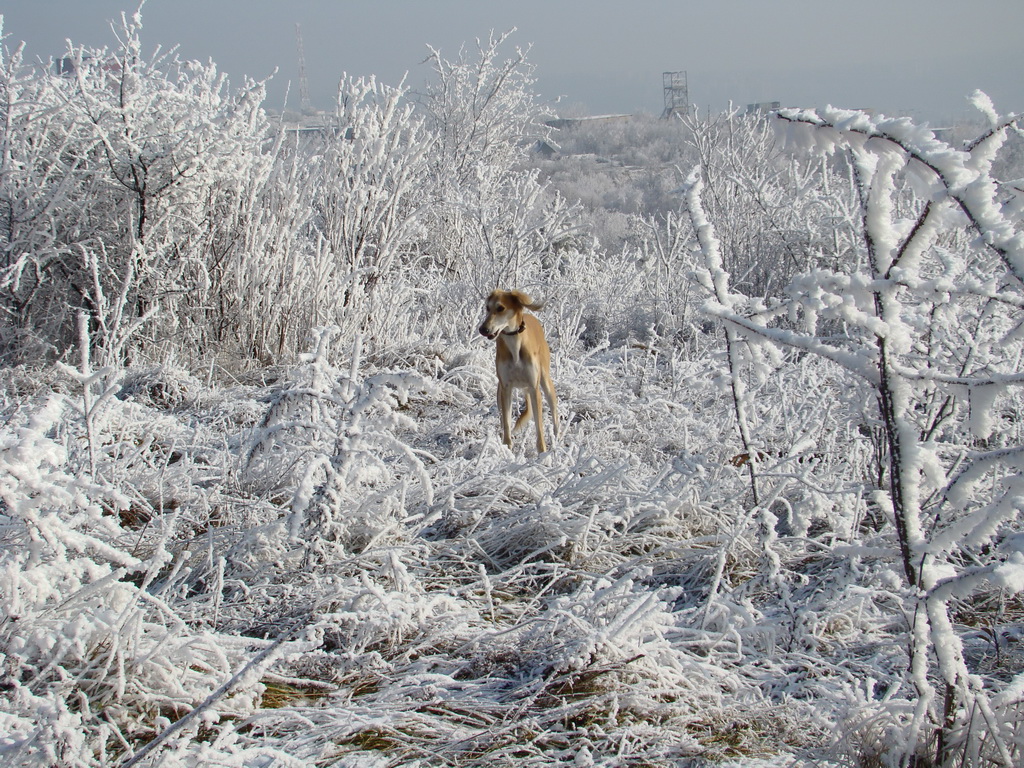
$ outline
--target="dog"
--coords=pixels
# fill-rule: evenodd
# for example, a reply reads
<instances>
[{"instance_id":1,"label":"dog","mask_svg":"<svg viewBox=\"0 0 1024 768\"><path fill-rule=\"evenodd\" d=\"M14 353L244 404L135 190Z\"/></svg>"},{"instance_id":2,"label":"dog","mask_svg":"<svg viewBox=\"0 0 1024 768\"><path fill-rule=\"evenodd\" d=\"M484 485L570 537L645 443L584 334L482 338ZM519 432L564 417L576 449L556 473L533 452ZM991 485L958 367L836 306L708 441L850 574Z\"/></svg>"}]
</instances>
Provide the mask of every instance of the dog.
<instances>
[{"instance_id":1,"label":"dog","mask_svg":"<svg viewBox=\"0 0 1024 768\"><path fill-rule=\"evenodd\" d=\"M541 323L533 314L524 313L526 309L538 311L544 306L521 291L494 290L485 301L486 315L478 331L488 339L496 341L496 371L498 382L497 396L504 445L512 448L512 432L517 432L532 414L536 425L536 444L538 453L546 452L541 395L542 390L551 409L554 437L559 435L557 400L550 373L550 352ZM525 407L512 428L511 423L511 411L513 392L517 389L525 390Z\"/></svg>"}]
</instances>

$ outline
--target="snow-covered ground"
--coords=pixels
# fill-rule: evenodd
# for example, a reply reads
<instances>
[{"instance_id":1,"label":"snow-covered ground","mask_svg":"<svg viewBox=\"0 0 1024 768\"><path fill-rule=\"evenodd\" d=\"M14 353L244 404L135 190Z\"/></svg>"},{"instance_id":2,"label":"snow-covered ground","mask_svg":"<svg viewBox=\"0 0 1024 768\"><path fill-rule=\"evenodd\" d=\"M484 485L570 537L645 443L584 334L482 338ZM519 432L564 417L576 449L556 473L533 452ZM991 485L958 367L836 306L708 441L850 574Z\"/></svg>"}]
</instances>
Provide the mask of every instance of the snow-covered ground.
<instances>
[{"instance_id":1,"label":"snow-covered ground","mask_svg":"<svg viewBox=\"0 0 1024 768\"><path fill-rule=\"evenodd\" d=\"M321 344L304 364L278 371L274 382L213 386L170 369L130 370L111 380L113 391L93 420L98 482L82 480L88 439L74 411L79 387L63 376L47 381L25 371L7 371L2 458L5 481L4 759L13 764L82 763L149 741L198 708L196 716L161 743L160 765L413 764L741 765L848 764L855 756L888 750L908 703L904 600L890 535L856 503L861 483L848 475L867 438L854 436L842 457L816 448L767 459L762 481L774 486L778 501L753 512L726 403L705 365L635 341L569 356L555 343L555 375L564 417L563 438L541 457L522 435L511 453L499 443L490 344L478 338L408 369L364 362L352 379L352 351ZM1007 681L1020 669L1021 610L1004 601L999 626L961 627L973 667ZM782 374L797 393L810 384L840 400L841 383L806 365L788 365Z\"/></svg>"},{"instance_id":2,"label":"snow-covered ground","mask_svg":"<svg viewBox=\"0 0 1024 768\"><path fill-rule=\"evenodd\" d=\"M347 351L287 372L274 384L211 388L182 373L164 370L127 372L97 418L98 473L126 496L110 500L69 472L86 440L59 399L49 401L50 424L27 422L55 384L10 375L8 392L20 387L25 399L6 411L4 469L34 485L36 509L7 518L6 546L24 553L18 570L8 564L4 593L9 596L7 756L21 762L44 745L69 750L68 733L79 733L94 748L118 734L136 743L190 711L282 632L284 641L167 743L182 764L204 759L259 765L259 755L285 754L300 762L359 752L367 765L419 758L424 764L661 762L691 756L731 760L776 757L833 745L835 718L866 668L883 684L901 673L904 652L885 638L887 621L867 591L888 567L867 555L859 573L813 539L775 536L773 521L744 516L742 471L728 464L731 437L706 370L639 345L596 350L582 360L560 357L555 364L565 437L539 458L522 438L512 453L499 443L489 345L481 339L414 373L362 370L354 383L342 373ZM335 441L346 443L332 484L305 475ZM88 692L87 710L61 700L59 692L72 683ZM347 389L358 405L315 400Z\"/></svg>"}]
</instances>

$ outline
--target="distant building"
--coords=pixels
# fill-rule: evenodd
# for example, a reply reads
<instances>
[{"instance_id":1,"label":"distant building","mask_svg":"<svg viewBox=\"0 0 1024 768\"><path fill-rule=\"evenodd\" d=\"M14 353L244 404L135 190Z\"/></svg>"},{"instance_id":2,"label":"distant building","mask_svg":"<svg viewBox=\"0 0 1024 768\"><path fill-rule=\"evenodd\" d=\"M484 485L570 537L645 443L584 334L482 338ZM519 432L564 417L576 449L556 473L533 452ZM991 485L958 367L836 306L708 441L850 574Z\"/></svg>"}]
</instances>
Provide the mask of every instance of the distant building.
<instances>
[{"instance_id":1,"label":"distant building","mask_svg":"<svg viewBox=\"0 0 1024 768\"><path fill-rule=\"evenodd\" d=\"M632 119L632 115L628 114L613 114L611 115L606 115L566 118L553 118L545 121L545 125L560 130L575 128L585 124L619 122Z\"/></svg>"},{"instance_id":2,"label":"distant building","mask_svg":"<svg viewBox=\"0 0 1024 768\"><path fill-rule=\"evenodd\" d=\"M547 141L539 140L533 145L533 152L541 157L545 159L552 159L557 156L558 152L557 148Z\"/></svg>"},{"instance_id":3,"label":"distant building","mask_svg":"<svg viewBox=\"0 0 1024 768\"><path fill-rule=\"evenodd\" d=\"M744 114L747 115L768 114L767 113L781 108L781 103L778 101L772 101L768 102L760 102L747 104Z\"/></svg>"},{"instance_id":4,"label":"distant building","mask_svg":"<svg viewBox=\"0 0 1024 768\"><path fill-rule=\"evenodd\" d=\"M82 64L91 64L95 59L91 56L86 55L80 60L75 57L67 56L61 57L53 60L53 67L54 73L62 77L72 78L77 74L79 60ZM122 71L122 64L120 60L115 57L111 56L100 64L102 71L116 75L120 75Z\"/></svg>"}]
</instances>

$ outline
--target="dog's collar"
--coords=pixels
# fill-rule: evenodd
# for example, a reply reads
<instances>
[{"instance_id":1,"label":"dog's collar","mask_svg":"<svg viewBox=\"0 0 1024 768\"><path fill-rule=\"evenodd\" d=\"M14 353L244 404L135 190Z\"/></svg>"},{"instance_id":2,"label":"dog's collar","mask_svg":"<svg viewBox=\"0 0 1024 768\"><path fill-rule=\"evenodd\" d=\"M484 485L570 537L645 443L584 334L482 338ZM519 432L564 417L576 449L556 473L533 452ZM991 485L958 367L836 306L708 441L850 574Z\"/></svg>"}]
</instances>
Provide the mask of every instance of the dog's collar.
<instances>
[{"instance_id":1,"label":"dog's collar","mask_svg":"<svg viewBox=\"0 0 1024 768\"><path fill-rule=\"evenodd\" d=\"M520 325L517 330L513 331L502 331L503 334L512 336L520 334L524 332L526 327L525 320Z\"/></svg>"}]
</instances>

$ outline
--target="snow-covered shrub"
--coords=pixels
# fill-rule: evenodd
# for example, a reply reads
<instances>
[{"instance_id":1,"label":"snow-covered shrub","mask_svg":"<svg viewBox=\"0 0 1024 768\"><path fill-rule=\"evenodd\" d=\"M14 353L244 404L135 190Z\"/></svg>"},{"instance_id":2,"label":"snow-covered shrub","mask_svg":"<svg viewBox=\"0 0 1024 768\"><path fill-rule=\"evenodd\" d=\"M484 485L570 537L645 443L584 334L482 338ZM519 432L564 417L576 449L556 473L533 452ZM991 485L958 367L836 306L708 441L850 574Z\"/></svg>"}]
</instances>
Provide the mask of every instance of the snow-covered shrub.
<instances>
[{"instance_id":1,"label":"snow-covered shrub","mask_svg":"<svg viewBox=\"0 0 1024 768\"><path fill-rule=\"evenodd\" d=\"M1008 756L1012 745L989 717L964 729L975 711L987 711L991 695L964 659L962 634L953 626L952 605L989 580L1016 592L1021 588L1019 554L1010 534L1019 523L1019 509L1009 500L1018 494L1020 435L1015 425L1003 425L997 436L989 395L1018 383L1021 238L1019 216L1002 204L998 183L990 175L993 159L1015 117L999 118L984 96L975 100L991 121L988 131L964 149L955 149L906 119L872 118L859 112L781 112L788 144L847 154L860 202L860 256L836 267L796 275L785 291L760 302L733 288L715 229L702 206L702 184L694 173L688 186L690 210L707 264L700 282L711 298L706 308L725 324L732 396L744 448L753 448L756 421L743 367L771 344L819 356L847 370L878 403L880 483L864 489L887 523L909 609L906 694L879 708L892 720L880 731L884 754L903 761L930 750L939 762L968 753L964 732L977 732L974 742L991 740L996 751ZM760 505L757 469L763 464L750 450L748 460L754 504ZM823 336L822 323L827 319L842 325L842 336ZM982 233L975 241L958 234L966 225ZM975 495L983 481L989 492Z\"/></svg>"},{"instance_id":2,"label":"snow-covered shrub","mask_svg":"<svg viewBox=\"0 0 1024 768\"><path fill-rule=\"evenodd\" d=\"M59 355L76 339L76 308L81 306L81 293L92 281L72 280L72 276L86 275L86 253L99 248L106 214L102 182L97 176L81 172L92 148L87 129L72 118L66 103L66 84L50 76L40 77L19 47L4 56L0 76L0 122L4 152L0 170L0 213L3 235L0 239L0 298L6 318L2 329L5 358L16 361L24 355L29 359Z\"/></svg>"},{"instance_id":3,"label":"snow-covered shrub","mask_svg":"<svg viewBox=\"0 0 1024 768\"><path fill-rule=\"evenodd\" d=\"M252 218L245 186L269 168L263 148L269 126L262 110L263 84L250 82L234 94L214 65L180 61L173 52L143 55L140 15L123 20L117 49L71 49L51 73L27 75L19 57L10 58L5 70L6 113L4 194L10 214L10 235L3 244L8 265L17 265L6 300L18 308L21 327L46 334L58 355L71 345L79 309L88 312L100 364L121 363L139 343L138 335L145 326L148 343L208 344L207 310L216 295L217 260L230 258L238 234L232 230ZM148 323L164 308L166 315L156 324Z\"/></svg>"},{"instance_id":4,"label":"snow-covered shrub","mask_svg":"<svg viewBox=\"0 0 1024 768\"><path fill-rule=\"evenodd\" d=\"M39 408L6 424L0 436L0 489L2 530L0 604L3 615L0 651L3 667L3 759L17 765L92 765L90 754L104 755L108 741L120 732L130 734L160 715L161 707L173 707L174 694L161 701L147 696L155 681L188 660L196 665L213 647L179 633L175 618L158 597L138 587L153 580L167 553L160 553L147 564L129 552L118 524L118 511L127 507L127 499L109 488L87 482L65 472L66 450L47 435L62 417L62 403L55 397ZM176 678L175 686L180 693L194 692L205 683L205 673ZM219 668L223 658L213 655L211 669ZM99 722L93 713L105 710L109 717Z\"/></svg>"},{"instance_id":5,"label":"snow-covered shrub","mask_svg":"<svg viewBox=\"0 0 1024 768\"><path fill-rule=\"evenodd\" d=\"M417 275L430 263L422 243L426 203L429 199L428 160L434 143L401 88L391 88L371 79L344 77L340 83L336 113L329 128L308 141L302 152L313 159L318 172L313 180L311 235L317 246L312 267L314 282L304 300L311 302L316 324L338 324L346 343L350 343L358 331L371 340L407 334L410 304L419 281Z\"/></svg>"},{"instance_id":6,"label":"snow-covered shrub","mask_svg":"<svg viewBox=\"0 0 1024 768\"><path fill-rule=\"evenodd\" d=\"M314 349L277 390L247 449L246 474L259 483L271 482L266 490L290 494L288 536L315 560L347 552L359 552L407 515L408 494L422 494L428 505L434 490L420 457L397 433L402 430L415 431L415 424L401 412L413 389L422 389L427 382L411 373L381 373L364 377L360 369L361 345L357 336L346 373L330 362L331 342L338 333L336 326L316 330L313 340Z\"/></svg>"},{"instance_id":7,"label":"snow-covered shrub","mask_svg":"<svg viewBox=\"0 0 1024 768\"><path fill-rule=\"evenodd\" d=\"M270 157L263 151L269 127L263 108L264 84L250 81L232 93L227 78L212 65L181 61L158 53L148 60L143 57L139 15L125 24L120 50L112 54L104 50L77 56L74 75L79 97L71 102L78 115L91 126L109 172L106 180L121 208L115 212L132 223L124 239L105 238L107 257L100 283L108 295L117 291L120 303L111 308L124 325L161 310L169 314L150 331L156 342L205 347L213 341L206 336L207 308L217 300L219 269L239 245L237 230L252 223L252 187L268 174ZM100 322L106 310L101 296L93 296L92 312ZM118 61L113 84L103 62Z\"/></svg>"},{"instance_id":8,"label":"snow-covered shrub","mask_svg":"<svg viewBox=\"0 0 1024 768\"><path fill-rule=\"evenodd\" d=\"M485 41L478 40L475 58L463 48L455 60L446 59L434 48L428 58L434 69L434 79L429 83L422 104L430 133L437 139L429 158L434 205L430 233L433 258L449 279L458 278L474 286L481 298L498 285L529 289L526 279L543 268L543 260L576 232L576 210L541 181L538 170L527 167L529 147L550 132L542 121L550 115L532 92L533 74L522 49L503 61L500 57L510 35L492 35Z\"/></svg>"},{"instance_id":9,"label":"snow-covered shrub","mask_svg":"<svg viewBox=\"0 0 1024 768\"><path fill-rule=\"evenodd\" d=\"M762 116L744 116L735 112L702 118L695 111L684 118L704 186L702 201L709 220L714 224L723 266L743 294L762 298L776 293L795 275L802 274L820 264L833 265L849 257L855 249L855 226L849 215L856 209L856 199L840 174L818 158L805 158L784 152L773 131L772 124Z\"/></svg>"}]
</instances>

